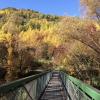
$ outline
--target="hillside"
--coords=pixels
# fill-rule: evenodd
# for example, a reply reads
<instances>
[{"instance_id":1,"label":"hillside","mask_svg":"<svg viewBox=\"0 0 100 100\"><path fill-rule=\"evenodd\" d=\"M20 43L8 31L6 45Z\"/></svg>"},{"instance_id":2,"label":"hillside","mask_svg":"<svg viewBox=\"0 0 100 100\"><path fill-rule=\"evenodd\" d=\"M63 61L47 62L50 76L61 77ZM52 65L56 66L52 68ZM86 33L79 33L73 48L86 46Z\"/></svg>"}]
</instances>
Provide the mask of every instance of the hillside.
<instances>
[{"instance_id":1,"label":"hillside","mask_svg":"<svg viewBox=\"0 0 100 100\"><path fill-rule=\"evenodd\" d=\"M81 18L79 18L76 16L72 17L68 16L66 16L46 15L33 10L29 10L12 8L7 8L0 10L0 62L1 67L5 68L6 67L7 68L7 72L5 76L6 83L17 79L20 77L17 75L22 75L27 73L29 69L30 70L35 70L39 69L44 70L48 70L57 67L57 69L60 69L67 72L69 74L85 82L85 80L88 84L92 85L95 84L99 86L100 84L99 80L100 76L100 45L100 33L99 35L100 28L98 24L97 24L95 20L89 20ZM48 61L49 63L44 64L43 61ZM64 67L59 67L59 66L63 66Z\"/></svg>"},{"instance_id":2,"label":"hillside","mask_svg":"<svg viewBox=\"0 0 100 100\"><path fill-rule=\"evenodd\" d=\"M41 28L42 26L43 28L44 23L47 21L50 23L48 27L52 24L56 24L54 23L59 22L61 17L60 16L52 15L46 15L42 13L40 13L36 11L27 9L28 10L22 9L18 9L10 7L6 8L5 8L1 10L0 11L0 29L4 31L5 33L9 32L7 31L10 30L10 32L13 32L8 28L14 28L14 26L16 27L15 30L17 30L21 32L22 31L27 31L30 25L31 29L36 29L36 28L40 30ZM7 27L8 23L10 26L11 27ZM12 33L12 34L16 34L14 33Z\"/></svg>"}]
</instances>

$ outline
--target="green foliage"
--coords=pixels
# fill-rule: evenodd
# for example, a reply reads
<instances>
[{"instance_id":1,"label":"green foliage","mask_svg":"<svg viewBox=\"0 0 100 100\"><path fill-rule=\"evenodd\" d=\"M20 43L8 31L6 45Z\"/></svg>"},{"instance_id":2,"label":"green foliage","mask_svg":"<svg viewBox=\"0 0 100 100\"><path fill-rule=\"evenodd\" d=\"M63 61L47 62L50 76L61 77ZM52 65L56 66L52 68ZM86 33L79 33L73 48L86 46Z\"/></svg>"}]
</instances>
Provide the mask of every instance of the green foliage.
<instances>
[{"instance_id":1,"label":"green foliage","mask_svg":"<svg viewBox=\"0 0 100 100\"><path fill-rule=\"evenodd\" d=\"M100 86L100 75L98 76L94 76L93 78L94 84L97 84L95 85Z\"/></svg>"},{"instance_id":2,"label":"green foliage","mask_svg":"<svg viewBox=\"0 0 100 100\"><path fill-rule=\"evenodd\" d=\"M42 19L46 16L44 14L40 14L39 17L41 19Z\"/></svg>"},{"instance_id":3,"label":"green foliage","mask_svg":"<svg viewBox=\"0 0 100 100\"><path fill-rule=\"evenodd\" d=\"M59 67L60 69L60 71L62 71L66 73L67 73L66 68L64 67Z\"/></svg>"}]
</instances>

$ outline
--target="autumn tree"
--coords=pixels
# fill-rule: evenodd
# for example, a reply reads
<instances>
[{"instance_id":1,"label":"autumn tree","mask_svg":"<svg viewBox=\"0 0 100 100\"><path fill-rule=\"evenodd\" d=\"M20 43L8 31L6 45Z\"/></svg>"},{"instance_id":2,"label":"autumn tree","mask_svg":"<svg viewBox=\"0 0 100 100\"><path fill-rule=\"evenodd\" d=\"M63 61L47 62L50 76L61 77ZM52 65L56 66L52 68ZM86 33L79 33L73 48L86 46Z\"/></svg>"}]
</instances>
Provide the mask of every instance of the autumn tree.
<instances>
[{"instance_id":1,"label":"autumn tree","mask_svg":"<svg viewBox=\"0 0 100 100\"><path fill-rule=\"evenodd\" d=\"M42 19L46 16L44 14L40 14L39 17L41 19Z\"/></svg>"},{"instance_id":2,"label":"autumn tree","mask_svg":"<svg viewBox=\"0 0 100 100\"><path fill-rule=\"evenodd\" d=\"M36 58L43 58L47 59L47 55L48 45L47 43L42 43L42 45L41 43L39 47L37 47L35 54Z\"/></svg>"},{"instance_id":3,"label":"autumn tree","mask_svg":"<svg viewBox=\"0 0 100 100\"><path fill-rule=\"evenodd\" d=\"M80 4L80 9L79 9L81 13L85 18L98 20L100 23L100 1L98 0L79 0Z\"/></svg>"},{"instance_id":4,"label":"autumn tree","mask_svg":"<svg viewBox=\"0 0 100 100\"><path fill-rule=\"evenodd\" d=\"M93 69L96 68L97 64L95 67L94 64L95 64L93 60L97 58L94 56L97 54L100 55L100 45L99 43L100 39L99 39L100 37L99 32L96 28L95 21L92 20L80 19L77 17L73 17L65 16L64 20L63 18L62 20L58 27L59 27L58 29L59 39L59 43L63 43L67 44L69 43L71 44L67 47L71 46L72 47L68 50L67 55L71 54L72 55L74 56L70 58L72 59L71 60L67 60L67 64L74 66L76 66L76 69L78 69L82 72L80 69L80 67L81 65L83 69L84 64L87 71L91 70L90 71L91 73ZM90 56L88 53L87 54L89 58L87 58L85 52L82 51L85 51L86 48L86 52L88 52L90 51L91 52ZM91 78L90 76L89 78L90 80L90 84L92 84L92 75L94 74L90 73ZM83 44L85 49L82 50L81 44L82 45ZM75 46L79 43L80 43L79 47ZM72 52L71 50L74 46L74 50ZM73 46L72 43L73 43L77 44ZM87 63L84 63L85 60L87 60ZM97 61L99 62L100 60L98 59ZM77 64L77 66L72 64ZM92 54L96 54L95 55L94 55ZM86 74L89 76L87 73ZM80 47L81 49L79 49ZM74 61L74 63L72 62ZM80 52L77 52L78 51ZM83 55L85 56L82 56Z\"/></svg>"},{"instance_id":5,"label":"autumn tree","mask_svg":"<svg viewBox=\"0 0 100 100\"><path fill-rule=\"evenodd\" d=\"M54 52L56 48L54 45L50 45L50 47L48 47L48 50L47 53L50 60L54 55Z\"/></svg>"},{"instance_id":6,"label":"autumn tree","mask_svg":"<svg viewBox=\"0 0 100 100\"><path fill-rule=\"evenodd\" d=\"M62 60L63 60L66 54L65 55L66 47L65 49L64 44L62 44L58 46L54 51L55 62L59 65L62 64Z\"/></svg>"},{"instance_id":7,"label":"autumn tree","mask_svg":"<svg viewBox=\"0 0 100 100\"><path fill-rule=\"evenodd\" d=\"M7 60L6 57L8 51L7 50L6 43L2 42L0 42L0 61L2 64L3 67L4 65L4 64L3 60Z\"/></svg>"},{"instance_id":8,"label":"autumn tree","mask_svg":"<svg viewBox=\"0 0 100 100\"><path fill-rule=\"evenodd\" d=\"M60 31L62 30L62 32L60 32L61 39L62 37L61 41L66 42L73 41L73 39L85 44L86 45L90 47L97 52L100 53L99 44L99 37L100 37L98 33L99 31L96 30L96 27L94 22L89 20L84 19L80 19L76 17L71 18L67 16L62 20L62 23L58 26L60 27Z\"/></svg>"}]
</instances>

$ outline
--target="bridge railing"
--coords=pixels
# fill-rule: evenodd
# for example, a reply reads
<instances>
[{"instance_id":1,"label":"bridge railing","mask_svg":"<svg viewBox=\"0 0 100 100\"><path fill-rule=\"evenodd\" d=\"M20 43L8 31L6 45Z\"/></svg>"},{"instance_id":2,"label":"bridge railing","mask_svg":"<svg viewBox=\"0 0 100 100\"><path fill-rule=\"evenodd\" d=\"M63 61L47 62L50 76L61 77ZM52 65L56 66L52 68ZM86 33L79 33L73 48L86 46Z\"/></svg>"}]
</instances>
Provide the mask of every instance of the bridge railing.
<instances>
[{"instance_id":1,"label":"bridge railing","mask_svg":"<svg viewBox=\"0 0 100 100\"><path fill-rule=\"evenodd\" d=\"M38 100L40 97L45 88L49 81L52 76L52 71L47 71L49 72L45 72L38 74L34 75L24 78L14 81L10 82L6 84L1 85L0 88L0 100Z\"/></svg>"},{"instance_id":2,"label":"bridge railing","mask_svg":"<svg viewBox=\"0 0 100 100\"><path fill-rule=\"evenodd\" d=\"M68 100L100 100L100 91L85 83L73 77L68 75L61 71L59 71L59 75L62 82L65 94L65 95L67 99Z\"/></svg>"}]
</instances>

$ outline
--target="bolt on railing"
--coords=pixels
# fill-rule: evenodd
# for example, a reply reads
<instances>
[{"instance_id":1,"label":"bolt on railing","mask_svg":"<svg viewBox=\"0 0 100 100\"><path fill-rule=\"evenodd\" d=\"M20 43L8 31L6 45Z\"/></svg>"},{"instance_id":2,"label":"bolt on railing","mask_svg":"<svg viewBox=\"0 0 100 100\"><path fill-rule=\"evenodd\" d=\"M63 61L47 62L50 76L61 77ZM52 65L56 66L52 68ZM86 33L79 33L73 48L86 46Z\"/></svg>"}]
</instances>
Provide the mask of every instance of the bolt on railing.
<instances>
[{"instance_id":1,"label":"bolt on railing","mask_svg":"<svg viewBox=\"0 0 100 100\"><path fill-rule=\"evenodd\" d=\"M67 73L65 73L61 71L59 71L59 75L62 82L63 87L65 95L67 99L68 100L100 100L100 91L89 85L71 76L66 74Z\"/></svg>"},{"instance_id":2,"label":"bolt on railing","mask_svg":"<svg viewBox=\"0 0 100 100\"><path fill-rule=\"evenodd\" d=\"M34 75L24 78L14 81L10 82L6 84L1 85L0 88L0 100L38 100L40 97L42 93L45 89L45 88L49 81L52 76L52 71L47 71L49 72L46 72Z\"/></svg>"}]
</instances>

